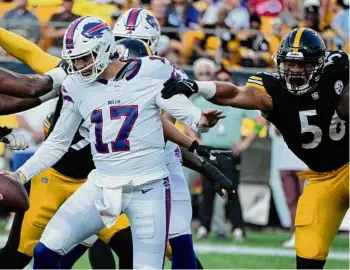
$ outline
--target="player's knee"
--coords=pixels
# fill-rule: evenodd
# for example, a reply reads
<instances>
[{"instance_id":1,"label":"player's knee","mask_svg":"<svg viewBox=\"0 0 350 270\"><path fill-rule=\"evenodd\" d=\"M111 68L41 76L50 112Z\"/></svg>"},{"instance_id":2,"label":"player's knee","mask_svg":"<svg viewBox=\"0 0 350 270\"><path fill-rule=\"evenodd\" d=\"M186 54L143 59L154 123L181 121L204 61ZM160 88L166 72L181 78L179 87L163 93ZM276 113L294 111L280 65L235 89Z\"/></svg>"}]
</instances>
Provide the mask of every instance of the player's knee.
<instances>
[{"instance_id":1,"label":"player's knee","mask_svg":"<svg viewBox=\"0 0 350 270\"><path fill-rule=\"evenodd\" d=\"M326 259L329 251L329 247L327 247L322 239L322 237L316 232L308 229L304 227L296 227L296 251L297 255L303 258L319 260L323 260Z\"/></svg>"},{"instance_id":2,"label":"player's knee","mask_svg":"<svg viewBox=\"0 0 350 270\"><path fill-rule=\"evenodd\" d=\"M295 221L295 225L296 231L295 230L296 240L296 251L297 255L303 258L322 260L326 258L328 254L329 250L329 246L325 242L318 230L315 227L314 223L316 216L317 211L316 209L317 205L316 202L308 201L305 197L301 196L299 200L297 212Z\"/></svg>"}]
</instances>

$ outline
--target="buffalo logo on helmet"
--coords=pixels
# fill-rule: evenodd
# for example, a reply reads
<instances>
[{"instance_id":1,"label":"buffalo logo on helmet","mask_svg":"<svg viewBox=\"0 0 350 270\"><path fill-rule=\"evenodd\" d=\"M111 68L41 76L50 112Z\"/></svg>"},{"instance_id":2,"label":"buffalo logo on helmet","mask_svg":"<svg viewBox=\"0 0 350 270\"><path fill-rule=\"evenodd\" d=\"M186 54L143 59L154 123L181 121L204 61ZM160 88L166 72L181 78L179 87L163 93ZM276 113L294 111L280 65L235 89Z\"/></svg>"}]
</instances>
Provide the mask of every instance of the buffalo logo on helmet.
<instances>
[{"instance_id":1,"label":"buffalo logo on helmet","mask_svg":"<svg viewBox=\"0 0 350 270\"><path fill-rule=\"evenodd\" d=\"M159 27L160 29L158 22L155 17L150 14L149 13L146 17L146 21L154 28L158 31L159 31Z\"/></svg>"},{"instance_id":2,"label":"buffalo logo on helmet","mask_svg":"<svg viewBox=\"0 0 350 270\"><path fill-rule=\"evenodd\" d=\"M87 24L83 26L82 33L83 36L90 39L93 38L102 38L104 31L106 31L111 32L111 31L107 23L99 22L90 22L92 23L87 23Z\"/></svg>"}]
</instances>

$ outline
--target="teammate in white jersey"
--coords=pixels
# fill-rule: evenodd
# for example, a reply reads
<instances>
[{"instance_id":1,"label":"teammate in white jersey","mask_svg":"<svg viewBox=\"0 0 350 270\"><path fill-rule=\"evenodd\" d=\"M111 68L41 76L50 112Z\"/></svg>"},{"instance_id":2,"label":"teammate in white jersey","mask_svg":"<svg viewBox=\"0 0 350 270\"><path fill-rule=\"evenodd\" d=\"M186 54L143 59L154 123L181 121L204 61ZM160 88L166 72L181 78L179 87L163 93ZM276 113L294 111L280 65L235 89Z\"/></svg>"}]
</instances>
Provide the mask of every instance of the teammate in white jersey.
<instances>
[{"instance_id":1,"label":"teammate in white jersey","mask_svg":"<svg viewBox=\"0 0 350 270\"><path fill-rule=\"evenodd\" d=\"M165 154L167 167L172 181L171 194L172 206L169 233L169 242L172 249L172 269L197 269L197 264L193 246L191 230L192 210L191 199L186 178L185 178L181 162L181 152L179 146L168 140L165 147ZM156 55L159 43L161 33L159 24L157 20L149 11L142 9L130 9L120 16L113 29L113 34L117 40L123 38L140 39L147 43L150 47L153 54ZM172 74L170 70L164 69L159 71L158 77L166 79L170 78ZM182 78L188 78L186 74L181 70L176 70L177 75ZM167 115L162 116L167 118Z\"/></svg>"},{"instance_id":2,"label":"teammate in white jersey","mask_svg":"<svg viewBox=\"0 0 350 270\"><path fill-rule=\"evenodd\" d=\"M92 17L83 17L76 20L68 27L64 39L63 55L70 63L70 75L63 84L62 90L64 105L55 129L31 159L18 170L17 174L24 183L59 160L67 150L82 119L89 123L90 140L96 169L91 172L85 184L69 199L63 205L47 226L41 240L34 250L34 268L55 268L60 258L75 246L104 227L112 226L122 209L130 219L133 237L134 268L162 268L169 224L170 204L170 183L165 165L163 132L160 117L160 107L196 130L200 125L212 126L222 117L220 112L214 111L206 116L182 95L168 101L161 98L160 91L165 80L157 75L161 70L171 67L173 75L177 77L177 72L169 63L158 58L145 58L124 63L112 58L117 55L114 51L114 39L107 24L99 19ZM125 73L125 69L132 72Z\"/></svg>"}]
</instances>

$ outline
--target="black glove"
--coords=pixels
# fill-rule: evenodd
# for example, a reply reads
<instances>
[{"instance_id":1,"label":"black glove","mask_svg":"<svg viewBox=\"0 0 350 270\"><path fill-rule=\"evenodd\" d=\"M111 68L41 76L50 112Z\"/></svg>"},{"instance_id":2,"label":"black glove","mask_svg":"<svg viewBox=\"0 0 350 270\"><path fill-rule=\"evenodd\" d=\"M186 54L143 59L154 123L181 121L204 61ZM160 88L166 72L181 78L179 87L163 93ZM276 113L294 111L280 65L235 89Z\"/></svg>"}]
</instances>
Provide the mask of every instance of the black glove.
<instances>
[{"instance_id":1,"label":"black glove","mask_svg":"<svg viewBox=\"0 0 350 270\"><path fill-rule=\"evenodd\" d=\"M56 67L61 67L66 73L67 75L68 73L68 69L69 65L68 61L64 60L61 60Z\"/></svg>"},{"instance_id":2,"label":"black glove","mask_svg":"<svg viewBox=\"0 0 350 270\"><path fill-rule=\"evenodd\" d=\"M175 95L179 94L183 94L188 97L189 97L193 94L198 92L198 87L197 83L193 80L187 79L180 79L170 78L164 83L164 87L161 92L164 99L168 99Z\"/></svg>"},{"instance_id":3,"label":"black glove","mask_svg":"<svg viewBox=\"0 0 350 270\"><path fill-rule=\"evenodd\" d=\"M212 161L215 161L217 155L223 156L229 159L233 159L235 154L234 154L232 150L216 148L208 146L202 145L198 145L195 149L195 150L198 155L203 157Z\"/></svg>"},{"instance_id":4,"label":"black glove","mask_svg":"<svg viewBox=\"0 0 350 270\"><path fill-rule=\"evenodd\" d=\"M8 135L12 132L12 129L5 127L0 127L0 141L3 141L4 143L8 143L8 140L5 138L4 137Z\"/></svg>"},{"instance_id":5,"label":"black glove","mask_svg":"<svg viewBox=\"0 0 350 270\"><path fill-rule=\"evenodd\" d=\"M232 182L217 168L217 166L216 162L205 159L203 159L201 169L202 173L205 177L207 179L211 182L215 191L223 198L227 197L228 198L228 202L231 203L233 195L236 192L234 191Z\"/></svg>"}]
</instances>

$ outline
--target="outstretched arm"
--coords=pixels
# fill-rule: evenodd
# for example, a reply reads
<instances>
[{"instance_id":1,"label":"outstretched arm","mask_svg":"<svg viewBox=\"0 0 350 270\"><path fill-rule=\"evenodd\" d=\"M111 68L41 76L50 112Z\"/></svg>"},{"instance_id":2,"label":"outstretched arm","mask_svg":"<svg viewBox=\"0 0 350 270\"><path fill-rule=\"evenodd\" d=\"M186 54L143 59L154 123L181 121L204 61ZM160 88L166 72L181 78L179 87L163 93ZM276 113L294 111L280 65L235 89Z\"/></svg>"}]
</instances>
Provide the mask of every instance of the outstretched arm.
<instances>
[{"instance_id":1,"label":"outstretched arm","mask_svg":"<svg viewBox=\"0 0 350 270\"><path fill-rule=\"evenodd\" d=\"M55 68L44 75L28 75L20 74L0 67L0 94L4 94L21 98L28 98L41 97L45 95L49 95L40 99L45 99L45 101L56 96L58 92L58 89L67 75L64 67L65 63L62 63L62 66Z\"/></svg>"},{"instance_id":2,"label":"outstretched arm","mask_svg":"<svg viewBox=\"0 0 350 270\"><path fill-rule=\"evenodd\" d=\"M231 83L221 82L214 81L216 82L207 82L215 84L215 93L213 97L209 101L219 105L229 106L239 108L245 109L268 110L272 110L272 100L264 93L254 87L248 86L239 87ZM207 84L199 84L199 93L205 91Z\"/></svg>"},{"instance_id":3,"label":"outstretched arm","mask_svg":"<svg viewBox=\"0 0 350 270\"><path fill-rule=\"evenodd\" d=\"M52 90L53 82L50 76L32 75L25 75L17 73L1 68L0 69L0 93L2 94L14 96L24 98L28 98L37 97L43 95Z\"/></svg>"},{"instance_id":4,"label":"outstretched arm","mask_svg":"<svg viewBox=\"0 0 350 270\"><path fill-rule=\"evenodd\" d=\"M0 29L0 45L5 51L21 61L25 63L30 67L36 72L40 74L44 74L46 72L53 69L57 66L60 61L60 59L45 52L39 47L35 44L20 36L19 35L1 28Z\"/></svg>"},{"instance_id":5,"label":"outstretched arm","mask_svg":"<svg viewBox=\"0 0 350 270\"><path fill-rule=\"evenodd\" d=\"M197 131L204 127L212 127L221 119L225 117L221 111L212 109L208 110L201 110L193 105L185 96L181 95L175 96L168 100L163 99L160 92L156 97L156 105L170 114L177 119L189 126L193 129Z\"/></svg>"},{"instance_id":6,"label":"outstretched arm","mask_svg":"<svg viewBox=\"0 0 350 270\"><path fill-rule=\"evenodd\" d=\"M5 115L9 114L16 113L30 109L37 106L41 104L43 102L38 98L17 98L12 96L4 95L0 94L0 115Z\"/></svg>"},{"instance_id":7,"label":"outstretched arm","mask_svg":"<svg viewBox=\"0 0 350 270\"><path fill-rule=\"evenodd\" d=\"M271 110L273 105L271 99L262 86L261 89L251 86L246 86L240 87L230 83L214 81L202 82L186 79L175 79L171 78L165 83L162 92L162 97L166 99L170 98L175 95L182 94L186 95L188 97L195 93L197 93L205 98L218 105L229 106L246 109Z\"/></svg>"}]
</instances>

